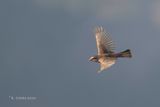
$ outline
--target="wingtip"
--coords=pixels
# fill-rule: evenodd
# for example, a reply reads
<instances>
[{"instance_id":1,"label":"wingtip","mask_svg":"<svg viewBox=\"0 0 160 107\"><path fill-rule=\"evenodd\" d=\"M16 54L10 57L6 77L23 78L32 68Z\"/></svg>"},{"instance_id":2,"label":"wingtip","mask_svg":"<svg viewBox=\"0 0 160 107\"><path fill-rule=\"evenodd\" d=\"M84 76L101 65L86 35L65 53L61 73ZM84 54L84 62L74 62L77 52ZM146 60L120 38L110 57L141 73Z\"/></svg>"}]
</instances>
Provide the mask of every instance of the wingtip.
<instances>
[{"instance_id":1,"label":"wingtip","mask_svg":"<svg viewBox=\"0 0 160 107\"><path fill-rule=\"evenodd\" d=\"M98 33L104 31L103 27L102 26L98 26L95 28L95 32Z\"/></svg>"},{"instance_id":2,"label":"wingtip","mask_svg":"<svg viewBox=\"0 0 160 107\"><path fill-rule=\"evenodd\" d=\"M99 70L98 69L97 74L100 74L101 72L101 70Z\"/></svg>"}]
</instances>

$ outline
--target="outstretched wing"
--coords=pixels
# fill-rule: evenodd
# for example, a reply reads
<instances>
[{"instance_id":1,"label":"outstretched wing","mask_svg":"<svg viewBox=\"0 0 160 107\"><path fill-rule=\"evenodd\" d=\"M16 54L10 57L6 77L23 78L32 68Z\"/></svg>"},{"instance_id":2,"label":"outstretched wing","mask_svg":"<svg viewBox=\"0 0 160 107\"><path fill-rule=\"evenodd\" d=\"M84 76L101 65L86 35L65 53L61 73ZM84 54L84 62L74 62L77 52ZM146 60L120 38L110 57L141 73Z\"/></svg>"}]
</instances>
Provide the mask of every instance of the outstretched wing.
<instances>
[{"instance_id":1,"label":"outstretched wing","mask_svg":"<svg viewBox=\"0 0 160 107\"><path fill-rule=\"evenodd\" d=\"M116 58L112 57L104 57L99 59L100 65L100 70L97 72L99 73L106 69L110 67L114 64L115 64L116 60Z\"/></svg>"},{"instance_id":2,"label":"outstretched wing","mask_svg":"<svg viewBox=\"0 0 160 107\"><path fill-rule=\"evenodd\" d=\"M97 46L98 51L98 55L100 55L108 53L113 53L114 48L113 43L110 37L109 38L109 34L101 27L97 27L95 31L96 33L95 34Z\"/></svg>"}]
</instances>

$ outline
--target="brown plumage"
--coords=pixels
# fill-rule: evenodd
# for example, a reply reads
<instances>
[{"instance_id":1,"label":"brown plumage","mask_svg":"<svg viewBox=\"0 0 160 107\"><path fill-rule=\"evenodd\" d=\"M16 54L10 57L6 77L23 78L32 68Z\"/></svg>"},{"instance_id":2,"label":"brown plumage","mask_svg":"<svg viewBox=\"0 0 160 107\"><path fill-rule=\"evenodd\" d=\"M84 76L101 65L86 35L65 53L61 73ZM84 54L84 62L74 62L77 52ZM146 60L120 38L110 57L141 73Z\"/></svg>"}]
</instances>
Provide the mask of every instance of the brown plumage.
<instances>
[{"instance_id":1,"label":"brown plumage","mask_svg":"<svg viewBox=\"0 0 160 107\"><path fill-rule=\"evenodd\" d=\"M132 56L130 50L128 49L124 51L119 53L115 53L114 50L114 45L108 33L101 27L97 27L95 30L95 35L98 52L98 55L97 55L90 57L90 59L88 60L95 62L100 63L100 71L99 69L98 73L108 68L114 64L115 64L117 58L122 57L126 57L131 58Z\"/></svg>"}]
</instances>

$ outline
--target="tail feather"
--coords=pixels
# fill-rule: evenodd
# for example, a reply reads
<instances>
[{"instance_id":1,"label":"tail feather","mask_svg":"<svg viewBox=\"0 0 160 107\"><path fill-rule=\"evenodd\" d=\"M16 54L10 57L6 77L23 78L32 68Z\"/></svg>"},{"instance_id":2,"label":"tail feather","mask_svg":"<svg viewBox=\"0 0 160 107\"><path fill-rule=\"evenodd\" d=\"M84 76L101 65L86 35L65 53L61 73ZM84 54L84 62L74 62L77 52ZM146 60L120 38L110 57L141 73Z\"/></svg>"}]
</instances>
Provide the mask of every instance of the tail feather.
<instances>
[{"instance_id":1,"label":"tail feather","mask_svg":"<svg viewBox=\"0 0 160 107\"><path fill-rule=\"evenodd\" d=\"M127 57L131 58L132 56L130 49L128 49L122 52L120 52L118 56L121 57Z\"/></svg>"}]
</instances>

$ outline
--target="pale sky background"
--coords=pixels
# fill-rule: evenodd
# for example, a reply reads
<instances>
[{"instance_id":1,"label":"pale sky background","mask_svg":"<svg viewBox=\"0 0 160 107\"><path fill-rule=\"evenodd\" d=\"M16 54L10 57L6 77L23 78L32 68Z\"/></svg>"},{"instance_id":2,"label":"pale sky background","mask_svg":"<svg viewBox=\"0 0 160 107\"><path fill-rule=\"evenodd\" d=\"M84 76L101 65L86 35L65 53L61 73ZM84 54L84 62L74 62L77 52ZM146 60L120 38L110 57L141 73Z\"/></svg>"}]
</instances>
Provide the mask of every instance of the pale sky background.
<instances>
[{"instance_id":1,"label":"pale sky background","mask_svg":"<svg viewBox=\"0 0 160 107\"><path fill-rule=\"evenodd\" d=\"M160 107L160 24L160 0L2 0L0 3L0 82L0 106L3 107ZM110 33L112 38L116 45L116 52L122 51L128 48L132 50L133 58L131 59L119 59L115 65L100 74L96 73L99 68L98 64L88 61L89 57L97 53L95 40L93 31L94 27L101 25ZM22 96L29 96L36 97L36 100L11 100L9 96L17 97Z\"/></svg>"}]
</instances>

